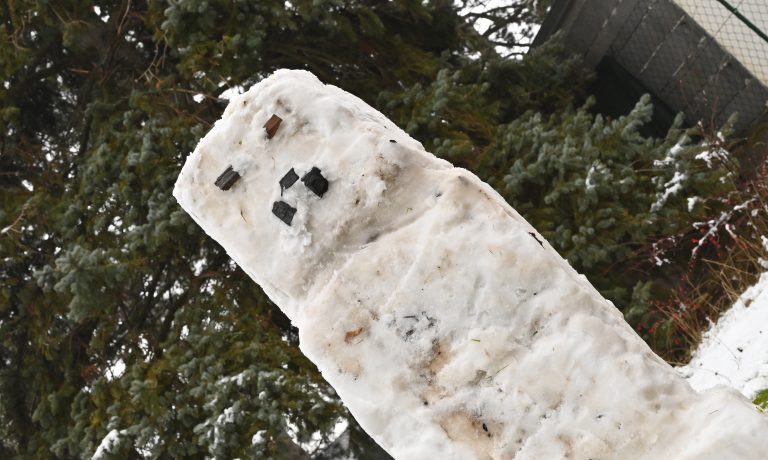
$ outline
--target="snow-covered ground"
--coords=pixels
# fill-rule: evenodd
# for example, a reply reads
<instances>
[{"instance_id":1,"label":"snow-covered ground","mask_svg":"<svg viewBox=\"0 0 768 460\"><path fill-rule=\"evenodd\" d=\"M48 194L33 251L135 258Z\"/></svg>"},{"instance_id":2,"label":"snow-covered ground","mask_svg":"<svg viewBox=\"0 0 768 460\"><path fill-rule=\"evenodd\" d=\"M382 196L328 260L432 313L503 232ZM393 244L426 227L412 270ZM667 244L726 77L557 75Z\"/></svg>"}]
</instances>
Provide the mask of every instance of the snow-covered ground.
<instances>
[{"instance_id":1,"label":"snow-covered ground","mask_svg":"<svg viewBox=\"0 0 768 460\"><path fill-rule=\"evenodd\" d=\"M739 391L748 399L753 399L760 390L768 389L768 273L764 273L755 285L746 290L730 310L723 314L716 324L704 335L702 343L695 352L690 363L680 368L680 372L696 390L702 391L720 385L725 385Z\"/></svg>"},{"instance_id":2,"label":"snow-covered ground","mask_svg":"<svg viewBox=\"0 0 768 460\"><path fill-rule=\"evenodd\" d=\"M188 158L173 192L178 201L299 327L301 350L314 361L364 429L397 459L548 459L552 458L649 459L763 459L768 449L768 420L735 390L719 388L699 393L647 347L616 310L492 189L471 173L436 158L384 116L354 96L318 80L309 72L281 70L230 101L225 113Z\"/></svg>"}]
</instances>

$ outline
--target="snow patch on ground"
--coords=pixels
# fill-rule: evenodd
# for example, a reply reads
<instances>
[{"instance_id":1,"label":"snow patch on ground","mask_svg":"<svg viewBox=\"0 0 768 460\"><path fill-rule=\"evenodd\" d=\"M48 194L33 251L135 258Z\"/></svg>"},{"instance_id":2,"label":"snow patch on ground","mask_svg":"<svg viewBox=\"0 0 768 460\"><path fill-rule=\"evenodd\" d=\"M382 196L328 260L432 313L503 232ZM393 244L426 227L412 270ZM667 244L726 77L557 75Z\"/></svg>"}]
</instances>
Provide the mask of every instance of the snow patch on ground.
<instances>
[{"instance_id":1,"label":"snow patch on ground","mask_svg":"<svg viewBox=\"0 0 768 460\"><path fill-rule=\"evenodd\" d=\"M764 273L755 285L746 290L729 311L725 313L711 329L705 333L702 343L695 352L689 364L678 370L696 390L702 391L721 384L736 389L749 399L753 399L759 391L768 388L768 273Z\"/></svg>"}]
</instances>

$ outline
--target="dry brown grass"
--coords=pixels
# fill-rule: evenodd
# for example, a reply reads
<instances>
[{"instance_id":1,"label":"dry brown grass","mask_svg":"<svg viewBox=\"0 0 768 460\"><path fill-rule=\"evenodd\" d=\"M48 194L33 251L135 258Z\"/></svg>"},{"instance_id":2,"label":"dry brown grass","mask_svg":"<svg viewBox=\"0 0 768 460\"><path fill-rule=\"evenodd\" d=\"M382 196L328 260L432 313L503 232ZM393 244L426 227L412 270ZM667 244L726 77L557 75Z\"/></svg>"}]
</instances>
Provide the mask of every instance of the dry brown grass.
<instances>
[{"instance_id":1,"label":"dry brown grass","mask_svg":"<svg viewBox=\"0 0 768 460\"><path fill-rule=\"evenodd\" d=\"M659 318L654 327L662 329L667 336L658 343L665 343L664 349L656 350L672 364L685 364L701 340L702 335L739 297L747 288L755 283L760 275L768 269L766 262L768 255L768 218L768 163L765 158L765 144L759 141L754 147L758 149L753 157L759 155L761 160L750 176L726 200L736 207L726 220L715 224L713 233L707 230L704 250L692 252L688 265L688 270L683 274L667 299L653 303ZM696 233L683 236L696 243Z\"/></svg>"}]
</instances>

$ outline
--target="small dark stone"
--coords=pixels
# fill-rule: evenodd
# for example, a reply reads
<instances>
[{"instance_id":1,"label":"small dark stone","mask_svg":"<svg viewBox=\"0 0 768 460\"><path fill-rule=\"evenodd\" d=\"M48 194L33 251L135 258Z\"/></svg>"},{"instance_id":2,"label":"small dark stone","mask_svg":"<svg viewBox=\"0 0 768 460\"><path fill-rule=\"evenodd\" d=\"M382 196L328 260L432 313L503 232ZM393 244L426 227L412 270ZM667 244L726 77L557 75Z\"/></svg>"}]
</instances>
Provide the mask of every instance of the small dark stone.
<instances>
[{"instance_id":1,"label":"small dark stone","mask_svg":"<svg viewBox=\"0 0 768 460\"><path fill-rule=\"evenodd\" d=\"M395 140L391 139L388 141L391 143L397 143Z\"/></svg>"},{"instance_id":2,"label":"small dark stone","mask_svg":"<svg viewBox=\"0 0 768 460\"><path fill-rule=\"evenodd\" d=\"M486 423L483 423L482 425L482 429L486 432L488 432L489 431L487 426Z\"/></svg>"},{"instance_id":3,"label":"small dark stone","mask_svg":"<svg viewBox=\"0 0 768 460\"><path fill-rule=\"evenodd\" d=\"M274 114L273 114L265 124L263 127L265 128L267 134L267 138L269 139L273 138L277 131L282 121L280 117Z\"/></svg>"},{"instance_id":4,"label":"small dark stone","mask_svg":"<svg viewBox=\"0 0 768 460\"><path fill-rule=\"evenodd\" d=\"M324 194L328 189L328 182L323 176L320 169L314 166L301 180L308 188L318 196L322 198Z\"/></svg>"},{"instance_id":5,"label":"small dark stone","mask_svg":"<svg viewBox=\"0 0 768 460\"><path fill-rule=\"evenodd\" d=\"M229 190L241 177L238 172L233 170L232 166L230 166L216 179L215 184L216 186L225 191Z\"/></svg>"},{"instance_id":6,"label":"small dark stone","mask_svg":"<svg viewBox=\"0 0 768 460\"><path fill-rule=\"evenodd\" d=\"M293 168L292 168L280 179L279 183L281 188L281 192L291 187L299 178L295 172Z\"/></svg>"},{"instance_id":7,"label":"small dark stone","mask_svg":"<svg viewBox=\"0 0 768 460\"><path fill-rule=\"evenodd\" d=\"M276 216L286 224L290 226L297 209L286 203L282 201L278 201L273 203L272 213Z\"/></svg>"}]
</instances>

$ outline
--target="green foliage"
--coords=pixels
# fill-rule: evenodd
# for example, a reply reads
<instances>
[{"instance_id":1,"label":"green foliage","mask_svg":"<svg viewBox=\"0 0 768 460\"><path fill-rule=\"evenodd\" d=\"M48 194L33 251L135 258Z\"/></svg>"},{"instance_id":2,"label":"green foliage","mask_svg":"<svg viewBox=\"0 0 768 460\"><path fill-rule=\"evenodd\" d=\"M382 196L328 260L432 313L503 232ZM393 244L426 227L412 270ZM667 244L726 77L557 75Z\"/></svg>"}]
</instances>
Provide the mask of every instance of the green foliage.
<instances>
[{"instance_id":1,"label":"green foliage","mask_svg":"<svg viewBox=\"0 0 768 460\"><path fill-rule=\"evenodd\" d=\"M756 405L764 411L768 409L768 389L764 389L757 393L757 394L753 401Z\"/></svg>"},{"instance_id":2,"label":"green foliage","mask_svg":"<svg viewBox=\"0 0 768 460\"><path fill-rule=\"evenodd\" d=\"M569 114L544 120L537 114L517 120L503 129L499 148L515 157L504 180L506 192L517 205L518 209L539 223L539 230L576 266L586 268L625 257L629 249L622 247L622 241L643 241L649 232L668 232L664 225L674 224L675 219L663 220L663 215L686 212L680 192L689 189L688 184L702 184L712 180L704 163L693 173L693 158L699 149L686 149L688 140L675 144L682 133L674 129L665 140L648 139L639 134L639 128L650 119L652 108L647 97L642 99L628 116L607 123L601 115L593 116L584 108ZM665 190L674 188L679 183L681 189L667 197Z\"/></svg>"},{"instance_id":3,"label":"green foliage","mask_svg":"<svg viewBox=\"0 0 768 460\"><path fill-rule=\"evenodd\" d=\"M495 156L500 152L488 150L494 142L499 124L505 124L532 110L548 113L555 113L568 109L581 96L585 80L576 58L563 59L560 55L562 49L557 41L533 50L522 60L503 59L491 51L480 59L468 56L441 56L442 65L435 78L426 85L420 82L396 94L386 90L380 93L378 103L382 110L414 137L421 140L428 150L459 165L476 170L481 158L486 155Z\"/></svg>"},{"instance_id":4,"label":"green foliage","mask_svg":"<svg viewBox=\"0 0 768 460\"><path fill-rule=\"evenodd\" d=\"M647 254L641 254L653 241L687 227L721 204L713 199L733 187L730 170L722 161L697 156L713 148L705 142L694 142L680 127L680 118L663 140L645 136L640 131L652 116L650 97L644 96L628 115L612 120L589 113L590 102L578 109L546 117L538 113L530 113L498 128L495 142L490 147L481 171L508 171L504 176L489 179L516 209L528 219L564 257L605 295L623 309L629 321L635 323L647 312L652 297ZM693 203L689 197L700 197ZM631 271L646 265L643 270Z\"/></svg>"}]
</instances>

